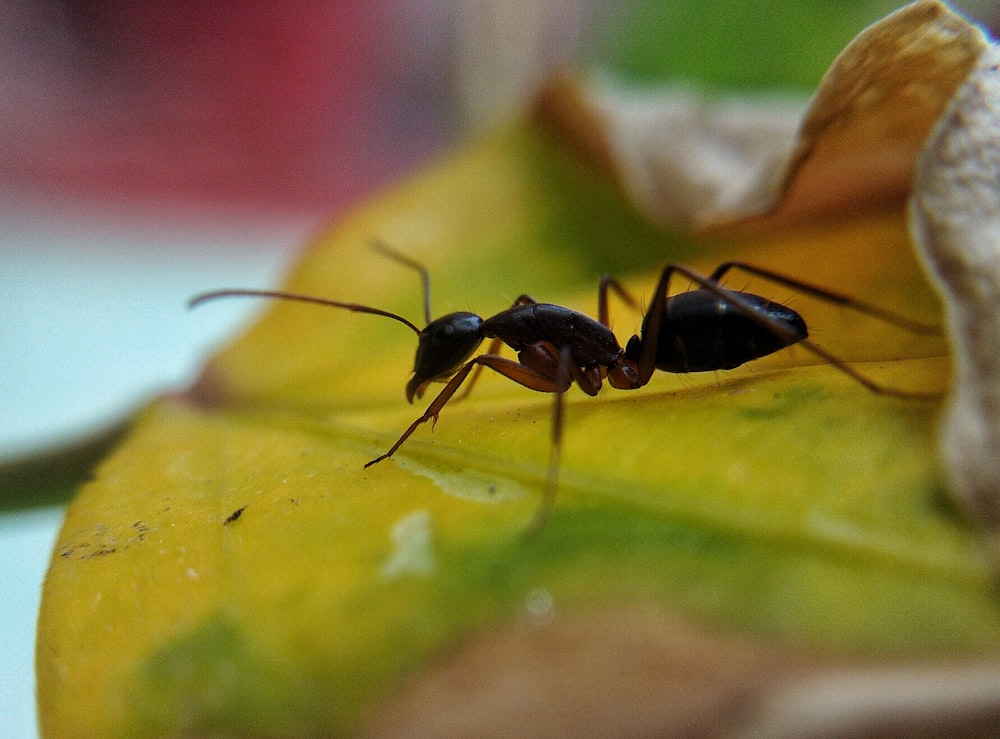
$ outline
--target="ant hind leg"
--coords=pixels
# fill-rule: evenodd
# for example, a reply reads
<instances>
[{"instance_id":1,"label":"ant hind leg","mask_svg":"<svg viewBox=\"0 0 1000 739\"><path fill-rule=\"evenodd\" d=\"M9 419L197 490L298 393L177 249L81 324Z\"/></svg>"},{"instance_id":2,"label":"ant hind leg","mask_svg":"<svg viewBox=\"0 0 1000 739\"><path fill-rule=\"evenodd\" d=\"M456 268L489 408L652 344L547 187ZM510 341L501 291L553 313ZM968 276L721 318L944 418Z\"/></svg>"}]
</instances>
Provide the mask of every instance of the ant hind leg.
<instances>
[{"instance_id":1,"label":"ant hind leg","mask_svg":"<svg viewBox=\"0 0 1000 739\"><path fill-rule=\"evenodd\" d=\"M806 282L763 268L740 261L730 261L719 265L707 279L718 284L725 273L733 269L737 269L746 273L766 279L832 304L844 306L917 334L939 335L943 332L940 325L921 322L873 304Z\"/></svg>"}]
</instances>

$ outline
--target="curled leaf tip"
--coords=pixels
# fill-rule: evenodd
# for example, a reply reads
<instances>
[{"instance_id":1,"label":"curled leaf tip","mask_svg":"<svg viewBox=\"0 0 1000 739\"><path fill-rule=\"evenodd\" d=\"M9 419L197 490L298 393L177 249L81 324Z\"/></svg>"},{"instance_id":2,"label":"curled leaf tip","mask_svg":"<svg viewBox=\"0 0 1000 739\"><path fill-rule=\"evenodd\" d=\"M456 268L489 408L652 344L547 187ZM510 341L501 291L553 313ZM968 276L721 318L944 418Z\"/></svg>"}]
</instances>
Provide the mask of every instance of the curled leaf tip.
<instances>
[{"instance_id":1,"label":"curled leaf tip","mask_svg":"<svg viewBox=\"0 0 1000 739\"><path fill-rule=\"evenodd\" d=\"M542 118L556 128L602 170L611 174L635 205L653 220L673 226L701 229L755 227L803 221L902 203L909 193L912 169L920 148L951 97L988 43L982 31L940 2L921 0L899 10L861 32L832 63L808 105L787 96L705 98L687 89L629 90L603 80L558 80L542 96L537 108Z\"/></svg>"}]
</instances>

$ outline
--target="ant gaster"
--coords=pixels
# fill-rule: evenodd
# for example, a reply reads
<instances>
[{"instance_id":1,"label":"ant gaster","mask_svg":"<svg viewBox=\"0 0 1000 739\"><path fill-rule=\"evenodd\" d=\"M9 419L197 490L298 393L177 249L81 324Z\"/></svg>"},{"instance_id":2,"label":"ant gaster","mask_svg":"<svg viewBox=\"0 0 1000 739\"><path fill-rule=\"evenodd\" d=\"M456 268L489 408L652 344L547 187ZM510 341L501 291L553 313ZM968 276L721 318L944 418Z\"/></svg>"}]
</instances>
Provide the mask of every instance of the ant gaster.
<instances>
[{"instance_id":1,"label":"ant gaster","mask_svg":"<svg viewBox=\"0 0 1000 739\"><path fill-rule=\"evenodd\" d=\"M534 391L554 393L553 425L547 477L541 502L526 532L530 537L541 530L551 511L555 495L563 426L563 395L574 382L588 395L597 395L605 378L616 389L631 390L646 386L656 369L676 373L728 370L795 344L803 346L875 393L910 399L937 399L939 395L900 390L879 384L808 339L806 321L793 309L751 293L723 288L720 283L726 272L737 269L835 304L846 306L917 333L939 333L939 327L917 322L855 299L742 262L725 262L707 277L675 263L664 268L638 335L633 335L623 349L608 325L608 290L612 290L633 307L637 303L615 279L605 276L599 283L598 320L559 305L538 302L522 294L511 307L485 319L471 312L456 312L431 320L429 274L424 266L378 242L374 246L385 255L418 271L422 278L426 326L422 329L400 315L372 307L289 292L239 289L215 291L198 295L189 302L191 307L216 298L236 296L264 297L312 303L391 318L409 327L418 337L413 376L406 385L406 399L421 398L430 382L445 382L444 388L386 452L365 464L366 468L392 456L422 423L435 422L443 408L467 380L466 395L484 366ZM673 275L683 276L699 287L670 296L669 287ZM497 354L504 343L517 353L517 361ZM492 340L487 352L473 356L485 339Z\"/></svg>"}]
</instances>

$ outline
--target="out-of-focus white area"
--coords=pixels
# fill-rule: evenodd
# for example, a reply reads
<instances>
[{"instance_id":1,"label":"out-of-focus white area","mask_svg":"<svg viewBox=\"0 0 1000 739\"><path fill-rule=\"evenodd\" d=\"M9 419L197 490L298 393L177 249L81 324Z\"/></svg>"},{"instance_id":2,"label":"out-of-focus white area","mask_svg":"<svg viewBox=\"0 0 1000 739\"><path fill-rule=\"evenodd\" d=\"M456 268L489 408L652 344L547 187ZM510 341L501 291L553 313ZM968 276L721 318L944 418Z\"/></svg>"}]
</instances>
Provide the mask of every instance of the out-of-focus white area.
<instances>
[{"instance_id":1,"label":"out-of-focus white area","mask_svg":"<svg viewBox=\"0 0 1000 739\"><path fill-rule=\"evenodd\" d=\"M4 566L0 571L0 621L4 630L2 657L4 668L0 673L0 714L3 718L3 736L21 738L38 736L35 708L34 677L34 657L35 629L40 597L40 587L62 518L62 508L52 507L31 510L0 516L0 553Z\"/></svg>"},{"instance_id":2,"label":"out-of-focus white area","mask_svg":"<svg viewBox=\"0 0 1000 739\"><path fill-rule=\"evenodd\" d=\"M141 218L100 221L94 214L22 208L0 222L0 462L67 442L114 423L154 394L184 387L193 379L200 360L260 306L239 301L221 302L211 310L188 312L185 302L199 291L228 286L262 287L277 284L293 252L300 246L319 219L276 222L250 220L180 224Z\"/></svg>"}]
</instances>

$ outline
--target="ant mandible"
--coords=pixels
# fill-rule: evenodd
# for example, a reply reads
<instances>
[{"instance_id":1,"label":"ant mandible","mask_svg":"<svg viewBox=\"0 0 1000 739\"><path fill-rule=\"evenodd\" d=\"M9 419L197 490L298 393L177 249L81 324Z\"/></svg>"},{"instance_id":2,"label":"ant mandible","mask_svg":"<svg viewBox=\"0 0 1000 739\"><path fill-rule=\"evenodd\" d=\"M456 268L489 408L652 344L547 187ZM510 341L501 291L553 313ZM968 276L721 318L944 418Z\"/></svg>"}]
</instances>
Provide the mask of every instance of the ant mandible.
<instances>
[{"instance_id":1,"label":"ant mandible","mask_svg":"<svg viewBox=\"0 0 1000 739\"><path fill-rule=\"evenodd\" d=\"M190 300L189 307L222 297L248 296L305 302L391 318L410 328L418 337L413 374L406 386L407 401L422 397L430 382L446 383L428 407L386 452L366 463L365 469L392 456L422 423L436 423L439 414L467 379L466 395L484 366L532 390L554 394L550 455L542 499L525 533L530 537L541 531L553 508L560 458L564 412L563 394L575 383L588 395L596 396L605 378L616 389L633 390L647 385L655 370L678 373L728 370L796 344L809 350L874 393L910 399L937 399L937 394L906 391L881 385L808 339L807 324L795 310L755 294L724 288L719 284L727 272L737 269L826 301L852 308L916 333L939 333L940 327L917 322L865 302L743 262L724 262L707 277L678 264L668 264L662 271L651 303L643 318L641 333L630 338L623 349L609 327L608 294L611 289L633 307L637 303L615 279L605 275L598 285L598 320L565 307L536 301L523 294L509 308L485 319L471 312L455 312L431 319L429 273L423 265L381 243L373 246L387 256L417 271L422 278L426 327L422 330L401 315L368 306L283 291L231 289L203 293ZM670 296L668 288L674 275L684 276L698 287ZM517 353L517 361L497 354L504 343ZM485 339L492 339L487 352L473 356Z\"/></svg>"}]
</instances>

